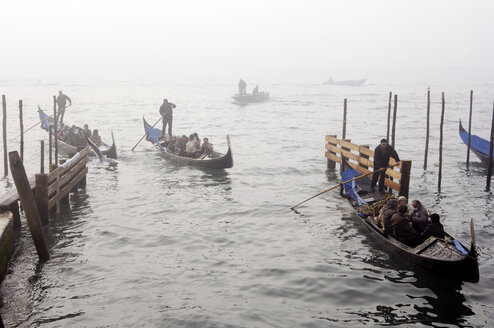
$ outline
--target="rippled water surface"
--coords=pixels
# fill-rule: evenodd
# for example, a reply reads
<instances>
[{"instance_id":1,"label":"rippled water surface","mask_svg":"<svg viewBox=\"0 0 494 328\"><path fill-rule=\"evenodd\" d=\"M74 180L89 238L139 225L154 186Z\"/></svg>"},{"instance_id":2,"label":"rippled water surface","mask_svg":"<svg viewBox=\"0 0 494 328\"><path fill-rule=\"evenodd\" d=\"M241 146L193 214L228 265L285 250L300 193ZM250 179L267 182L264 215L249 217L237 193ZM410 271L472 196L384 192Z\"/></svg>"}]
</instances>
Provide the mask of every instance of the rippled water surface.
<instances>
[{"instance_id":1,"label":"rippled water surface","mask_svg":"<svg viewBox=\"0 0 494 328\"><path fill-rule=\"evenodd\" d=\"M64 117L67 123L88 124L108 140L112 128L117 140L120 164L113 168L90 163L86 189L74 193L61 213L52 217L46 229L52 260L40 265L25 222L7 275L0 288L1 315L6 326L81 327L351 327L398 324L405 326L488 326L494 323L493 194L484 192L486 169L473 154L470 171L466 170L466 147L458 137L458 118L468 122L469 91L475 89L473 132L487 139L492 117L492 85L450 85L432 86L430 158L427 172L423 168L427 85L368 85L359 88L278 84L260 85L273 96L270 102L240 107L230 102L236 84L181 84L118 82L79 82L66 85L2 81L2 93L7 94L9 150L18 149L18 126L17 99L23 99L25 128L37 123L36 105L51 109L51 96L61 89L74 100ZM478 284L453 282L424 271L383 250L367 232L349 206L334 189L290 212L289 207L339 182L339 174L327 170L324 154L324 135L341 134L343 98L348 98L347 137L357 144L376 145L385 134L389 90L399 95L396 146L401 158L413 160L410 197L420 199L429 210L440 213L447 232L469 245L469 218L475 218L481 277ZM158 109L164 97L177 104L174 117L174 132L182 134L196 133L209 137L217 151L226 151L226 134L230 135L235 163L233 169L214 171L175 166L162 159L145 140L134 151L130 150L143 134L142 115L153 123L159 118ZM37 127L25 135L25 163L29 176L39 171L39 141L47 136ZM437 193L439 127L441 90L446 93L443 181L441 193ZM15 188L10 176L2 179L2 191Z\"/></svg>"}]
</instances>

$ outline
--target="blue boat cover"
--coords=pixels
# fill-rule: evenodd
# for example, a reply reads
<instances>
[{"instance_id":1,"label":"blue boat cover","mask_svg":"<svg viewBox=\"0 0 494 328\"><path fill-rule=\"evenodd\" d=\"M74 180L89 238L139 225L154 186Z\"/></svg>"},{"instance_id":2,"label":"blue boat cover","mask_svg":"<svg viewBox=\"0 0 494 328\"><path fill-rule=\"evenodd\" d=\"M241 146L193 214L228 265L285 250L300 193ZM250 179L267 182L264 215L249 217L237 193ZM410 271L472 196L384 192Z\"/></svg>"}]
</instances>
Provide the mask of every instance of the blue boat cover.
<instances>
[{"instance_id":1,"label":"blue boat cover","mask_svg":"<svg viewBox=\"0 0 494 328\"><path fill-rule=\"evenodd\" d=\"M345 192L346 194L350 196L355 200L358 205L359 206L367 204L360 196L358 193L357 188L357 180L353 180L355 181L351 181L344 184ZM342 173L342 177L343 181L351 180L352 179L356 177L361 175L360 173L355 170L351 169L350 170L346 170Z\"/></svg>"},{"instance_id":2,"label":"blue boat cover","mask_svg":"<svg viewBox=\"0 0 494 328\"><path fill-rule=\"evenodd\" d=\"M50 127L50 124L53 124L54 120L40 109L38 112L41 123L41 128L47 131L49 131ZM52 135L54 135L53 130L52 128L51 131Z\"/></svg>"},{"instance_id":3,"label":"blue boat cover","mask_svg":"<svg viewBox=\"0 0 494 328\"><path fill-rule=\"evenodd\" d=\"M477 136L472 134L471 137L471 146L472 148L488 157L489 157L490 143L490 142ZM460 136L463 141L467 146L468 144L468 132L466 131L462 131L464 132L460 132Z\"/></svg>"},{"instance_id":4,"label":"blue boat cover","mask_svg":"<svg viewBox=\"0 0 494 328\"><path fill-rule=\"evenodd\" d=\"M152 143L156 146L161 150L164 150L164 148L159 141L159 138L161 134L161 130L156 128L154 128L147 123L143 117L144 123L146 136L146 140L150 141Z\"/></svg>"}]
</instances>

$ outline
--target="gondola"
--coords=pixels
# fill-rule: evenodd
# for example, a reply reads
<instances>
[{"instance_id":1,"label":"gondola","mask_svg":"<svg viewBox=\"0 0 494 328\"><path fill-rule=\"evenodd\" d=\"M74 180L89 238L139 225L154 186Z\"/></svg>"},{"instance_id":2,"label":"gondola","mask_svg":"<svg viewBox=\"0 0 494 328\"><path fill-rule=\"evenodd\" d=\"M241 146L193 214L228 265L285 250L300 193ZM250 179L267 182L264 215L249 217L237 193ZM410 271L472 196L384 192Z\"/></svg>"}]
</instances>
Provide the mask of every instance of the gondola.
<instances>
[{"instance_id":1,"label":"gondola","mask_svg":"<svg viewBox=\"0 0 494 328\"><path fill-rule=\"evenodd\" d=\"M371 182L369 177L362 178L342 185L340 193L342 197L346 198L357 212L360 220L375 238L389 251L398 254L410 262L422 268L448 278L477 283L479 280L479 272L475 239L475 234L472 220L470 225L472 238L471 244L469 250L461 243L449 235L444 239L431 237L415 247L410 247L400 242L388 234L379 226L375 222L372 215L377 212L392 195L369 191ZM342 180L346 181L361 175L358 171L354 170L344 157L343 164Z\"/></svg>"},{"instance_id":2,"label":"gondola","mask_svg":"<svg viewBox=\"0 0 494 328\"><path fill-rule=\"evenodd\" d=\"M258 103L268 101L270 98L269 92L260 92L256 94L246 94L244 95L236 94L232 97L235 101L236 102L240 104L253 103Z\"/></svg>"},{"instance_id":3,"label":"gondola","mask_svg":"<svg viewBox=\"0 0 494 328\"><path fill-rule=\"evenodd\" d=\"M365 83L367 79L351 80L334 81L331 76L328 81L324 82L323 84L329 85L344 86L361 86Z\"/></svg>"},{"instance_id":4,"label":"gondola","mask_svg":"<svg viewBox=\"0 0 494 328\"><path fill-rule=\"evenodd\" d=\"M490 142L484 139L483 139L476 135L471 135L471 144L470 142L472 152L485 164L488 165L489 160ZM464 129L460 119L459 126L459 134L464 143L468 146L468 132Z\"/></svg>"},{"instance_id":5,"label":"gondola","mask_svg":"<svg viewBox=\"0 0 494 328\"><path fill-rule=\"evenodd\" d=\"M160 156L165 159L176 164L187 165L204 168L215 169L224 169L233 167L233 159L229 137L227 134L227 140L228 150L224 155L215 151L212 152L206 156L203 156L199 158L186 157L170 151L165 146L165 144L160 141L161 130L153 127L149 124L147 122L143 116L144 127L146 135L146 140L152 143L156 148Z\"/></svg>"},{"instance_id":6,"label":"gondola","mask_svg":"<svg viewBox=\"0 0 494 328\"><path fill-rule=\"evenodd\" d=\"M102 144L99 148L100 148L101 152L109 158L117 159L117 152L113 132L112 133L112 142L111 146L104 142ZM50 125L54 125L54 121L52 117L48 115L38 106L38 110L39 116L41 123L41 128L47 131L51 130L50 129ZM75 146L69 144L65 142L58 137L57 144L58 150L67 154L73 153L77 153L79 149ZM95 155L91 152L90 153L91 155ZM52 133L53 135L53 129L51 129Z\"/></svg>"}]
</instances>

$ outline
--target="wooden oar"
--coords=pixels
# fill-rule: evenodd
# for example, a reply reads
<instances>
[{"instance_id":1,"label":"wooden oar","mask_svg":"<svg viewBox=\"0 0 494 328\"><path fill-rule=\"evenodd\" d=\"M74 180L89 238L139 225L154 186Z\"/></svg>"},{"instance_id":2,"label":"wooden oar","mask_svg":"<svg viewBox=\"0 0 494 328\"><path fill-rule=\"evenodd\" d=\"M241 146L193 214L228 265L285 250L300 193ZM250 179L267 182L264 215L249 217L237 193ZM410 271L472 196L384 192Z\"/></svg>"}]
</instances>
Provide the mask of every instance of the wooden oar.
<instances>
[{"instance_id":1,"label":"wooden oar","mask_svg":"<svg viewBox=\"0 0 494 328\"><path fill-rule=\"evenodd\" d=\"M147 132L146 130L146 132L137 143L131 150L132 152L136 147L143 139L149 132L163 117L162 115Z\"/></svg>"},{"instance_id":2,"label":"wooden oar","mask_svg":"<svg viewBox=\"0 0 494 328\"><path fill-rule=\"evenodd\" d=\"M39 125L42 121L39 121L39 122L29 128L24 131L24 133L25 133L35 127ZM19 135L16 137L14 138L16 139L21 136ZM51 115L47 116L50 117L51 117ZM38 108L39 109L40 109L39 105Z\"/></svg>"},{"instance_id":3,"label":"wooden oar","mask_svg":"<svg viewBox=\"0 0 494 328\"><path fill-rule=\"evenodd\" d=\"M334 186L330 187L330 188L319 193L299 203L290 208L292 210L303 203L308 201L320 195L338 187L352 181L358 180L359 179L387 169L394 166L398 165L400 163L395 163L397 164L391 165L392 166L382 168L377 170L351 179L340 183Z\"/></svg>"}]
</instances>

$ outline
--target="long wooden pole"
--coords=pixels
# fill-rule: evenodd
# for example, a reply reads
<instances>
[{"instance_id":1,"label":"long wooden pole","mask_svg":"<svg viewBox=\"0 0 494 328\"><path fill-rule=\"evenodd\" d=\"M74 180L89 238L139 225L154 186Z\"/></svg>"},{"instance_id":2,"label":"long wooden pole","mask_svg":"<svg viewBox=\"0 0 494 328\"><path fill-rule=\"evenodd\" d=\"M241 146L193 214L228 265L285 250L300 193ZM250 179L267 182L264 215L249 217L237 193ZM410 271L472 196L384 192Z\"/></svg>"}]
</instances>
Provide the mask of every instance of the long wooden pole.
<instances>
[{"instance_id":1,"label":"long wooden pole","mask_svg":"<svg viewBox=\"0 0 494 328\"><path fill-rule=\"evenodd\" d=\"M56 96L53 96L54 105L53 106L54 127L54 152L55 150L54 164L58 165L58 147L57 136L58 132L57 125L57 107Z\"/></svg>"},{"instance_id":2,"label":"long wooden pole","mask_svg":"<svg viewBox=\"0 0 494 328\"><path fill-rule=\"evenodd\" d=\"M20 130L20 157L22 162L23 162L24 156L24 135L23 116L23 101L21 100L19 100L19 110Z\"/></svg>"},{"instance_id":3,"label":"long wooden pole","mask_svg":"<svg viewBox=\"0 0 494 328\"><path fill-rule=\"evenodd\" d=\"M492 174L493 164L493 158L494 138L494 101L493 104L493 114L491 128L490 146L489 153L488 169L486 187L485 191L490 191L490 187Z\"/></svg>"},{"instance_id":4,"label":"long wooden pole","mask_svg":"<svg viewBox=\"0 0 494 328\"><path fill-rule=\"evenodd\" d=\"M468 171L469 169L470 150L471 148L471 124L472 120L473 102L473 90L471 90L470 95L470 107L469 116L468 135L467 154L466 167Z\"/></svg>"},{"instance_id":5,"label":"long wooden pole","mask_svg":"<svg viewBox=\"0 0 494 328\"><path fill-rule=\"evenodd\" d=\"M344 102L343 120L343 128L342 135L342 139L345 139L346 137L346 132L347 114L347 100L345 97Z\"/></svg>"},{"instance_id":6,"label":"long wooden pole","mask_svg":"<svg viewBox=\"0 0 494 328\"><path fill-rule=\"evenodd\" d=\"M394 166L399 165L398 163L387 167L385 167L372 172L367 173L365 174L351 179L340 183L329 188L297 204L290 208L292 210L296 207L314 198L331 190L345 184L349 182L354 181L367 176L374 174L374 173L382 171Z\"/></svg>"},{"instance_id":7,"label":"long wooden pole","mask_svg":"<svg viewBox=\"0 0 494 328\"><path fill-rule=\"evenodd\" d=\"M393 92L389 92L388 112L387 119L387 131L386 138L388 141L389 143L390 131L390 125L391 111L392 93Z\"/></svg>"},{"instance_id":8,"label":"long wooden pole","mask_svg":"<svg viewBox=\"0 0 494 328\"><path fill-rule=\"evenodd\" d=\"M398 97L395 93L394 98L394 103L393 116L392 133L392 147L395 148L395 133L396 123L397 109Z\"/></svg>"},{"instance_id":9,"label":"long wooden pole","mask_svg":"<svg viewBox=\"0 0 494 328\"><path fill-rule=\"evenodd\" d=\"M426 117L426 140L424 158L424 162L423 169L425 170L427 169L428 153L429 146L430 126L430 89L428 89L427 96L427 112Z\"/></svg>"},{"instance_id":10,"label":"long wooden pole","mask_svg":"<svg viewBox=\"0 0 494 328\"><path fill-rule=\"evenodd\" d=\"M12 174L21 203L24 209L25 214L31 233L39 258L43 261L49 260L50 256L45 236L43 230L38 210L36 204L33 192L30 185L23 165L17 152L18 151L9 152L10 167Z\"/></svg>"},{"instance_id":11,"label":"long wooden pole","mask_svg":"<svg viewBox=\"0 0 494 328\"><path fill-rule=\"evenodd\" d=\"M444 121L445 103L445 99L444 92L442 92L442 108L441 112L440 129L439 151L439 162L438 183L438 190L440 193L441 189L442 169L442 158L443 138L443 129Z\"/></svg>"},{"instance_id":12,"label":"long wooden pole","mask_svg":"<svg viewBox=\"0 0 494 328\"><path fill-rule=\"evenodd\" d=\"M43 174L44 172L44 140L40 140L40 173Z\"/></svg>"},{"instance_id":13,"label":"long wooden pole","mask_svg":"<svg viewBox=\"0 0 494 328\"><path fill-rule=\"evenodd\" d=\"M4 175L7 176L8 174L8 164L7 145L7 131L6 133L7 125L7 112L6 99L5 95L2 95L2 99L3 117L3 140L4 160Z\"/></svg>"},{"instance_id":14,"label":"long wooden pole","mask_svg":"<svg viewBox=\"0 0 494 328\"><path fill-rule=\"evenodd\" d=\"M143 139L148 133L150 131L146 132L136 144L131 150L132 152L137 146ZM154 126L164 117L162 116L153 124L152 128L154 128Z\"/></svg>"},{"instance_id":15,"label":"long wooden pole","mask_svg":"<svg viewBox=\"0 0 494 328\"><path fill-rule=\"evenodd\" d=\"M49 166L51 169L52 163L53 165L52 152L53 144L51 131L52 127L50 125L49 128L49 133L48 131L49 138L48 136L49 142Z\"/></svg>"}]
</instances>

